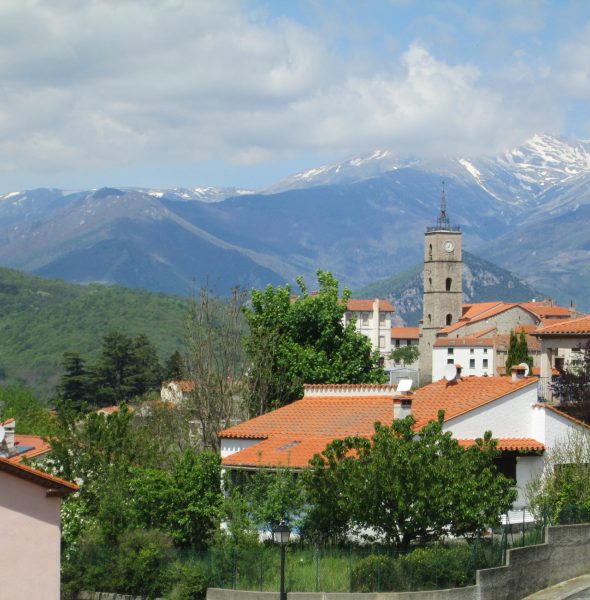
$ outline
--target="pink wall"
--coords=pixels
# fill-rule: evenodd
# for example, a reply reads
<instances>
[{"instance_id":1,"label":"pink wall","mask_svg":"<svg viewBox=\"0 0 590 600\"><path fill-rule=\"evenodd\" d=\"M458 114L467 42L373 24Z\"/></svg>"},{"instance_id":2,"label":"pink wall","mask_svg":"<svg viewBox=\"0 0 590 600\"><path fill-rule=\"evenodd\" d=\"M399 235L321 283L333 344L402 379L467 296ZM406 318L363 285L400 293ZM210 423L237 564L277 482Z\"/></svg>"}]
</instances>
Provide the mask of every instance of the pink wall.
<instances>
[{"instance_id":1,"label":"pink wall","mask_svg":"<svg viewBox=\"0 0 590 600\"><path fill-rule=\"evenodd\" d=\"M60 591L60 498L46 498L46 488L5 472L0 472L0 562L3 574L0 599L59 600Z\"/></svg>"}]
</instances>

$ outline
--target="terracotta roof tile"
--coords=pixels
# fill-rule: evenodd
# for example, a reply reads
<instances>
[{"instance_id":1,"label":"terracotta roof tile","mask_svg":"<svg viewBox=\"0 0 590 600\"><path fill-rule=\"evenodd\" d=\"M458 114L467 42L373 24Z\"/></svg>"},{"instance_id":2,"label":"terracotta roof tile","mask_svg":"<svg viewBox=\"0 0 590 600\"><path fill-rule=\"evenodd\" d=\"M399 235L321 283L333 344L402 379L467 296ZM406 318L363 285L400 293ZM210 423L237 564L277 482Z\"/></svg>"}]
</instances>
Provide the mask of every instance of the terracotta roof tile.
<instances>
[{"instance_id":1,"label":"terracotta roof tile","mask_svg":"<svg viewBox=\"0 0 590 600\"><path fill-rule=\"evenodd\" d=\"M440 338L435 341L434 346L437 347L465 347L469 346L476 347L493 347L495 342L490 338L470 336L465 337L449 338Z\"/></svg>"},{"instance_id":2,"label":"terracotta roof tile","mask_svg":"<svg viewBox=\"0 0 590 600\"><path fill-rule=\"evenodd\" d=\"M549 410L557 414L586 428L590 429L590 425L578 419L559 409L552 405L545 403L540 403L535 406L537 406Z\"/></svg>"},{"instance_id":3,"label":"terracotta roof tile","mask_svg":"<svg viewBox=\"0 0 590 600\"><path fill-rule=\"evenodd\" d=\"M33 435L16 434L15 439L15 446L26 447L30 448L30 449L13 456L9 457L9 460L13 462L19 462L24 458L32 458L40 456L51 451L51 447L50 444L39 436Z\"/></svg>"},{"instance_id":4,"label":"terracotta roof tile","mask_svg":"<svg viewBox=\"0 0 590 600\"><path fill-rule=\"evenodd\" d=\"M497 438L497 449L501 451L539 452L543 452L545 450L543 443L531 438ZM458 439L459 444L464 447L469 447L475 444L476 440L474 439Z\"/></svg>"},{"instance_id":5,"label":"terracotta roof tile","mask_svg":"<svg viewBox=\"0 0 590 600\"><path fill-rule=\"evenodd\" d=\"M367 395L311 395L279 409L224 430L219 434L219 438L259 439L264 441L224 458L222 464L229 466L287 466L300 467L305 466L315 453L324 448L329 441L351 435L371 436L375 422L389 423L393 422L393 389L391 394ZM537 378L528 377L514 382L508 377L467 377L453 384L443 380L419 389L405 398L412 398L412 413L416 421L416 429L423 427L427 422L436 418L439 410L445 410L445 420L451 419L522 388L537 383ZM393 386L375 386L379 392ZM341 386L342 391L348 390L354 386Z\"/></svg>"},{"instance_id":6,"label":"terracotta roof tile","mask_svg":"<svg viewBox=\"0 0 590 600\"><path fill-rule=\"evenodd\" d=\"M590 335L590 315L564 321L537 329L534 333L534 335Z\"/></svg>"},{"instance_id":7,"label":"terracotta roof tile","mask_svg":"<svg viewBox=\"0 0 590 600\"><path fill-rule=\"evenodd\" d=\"M391 327L391 337L395 339L395 338L404 339L419 339L419 327Z\"/></svg>"},{"instance_id":8,"label":"terracotta roof tile","mask_svg":"<svg viewBox=\"0 0 590 600\"><path fill-rule=\"evenodd\" d=\"M347 303L347 310L352 311L360 311L369 312L373 311L374 299L349 299ZM395 312L395 308L388 300L384 299L379 299L379 308L380 312Z\"/></svg>"},{"instance_id":9,"label":"terracotta roof tile","mask_svg":"<svg viewBox=\"0 0 590 600\"><path fill-rule=\"evenodd\" d=\"M14 462L6 458L0 457L0 470L33 482L48 489L47 495L62 495L79 490L79 486L75 484L60 478L23 464L19 462Z\"/></svg>"}]
</instances>

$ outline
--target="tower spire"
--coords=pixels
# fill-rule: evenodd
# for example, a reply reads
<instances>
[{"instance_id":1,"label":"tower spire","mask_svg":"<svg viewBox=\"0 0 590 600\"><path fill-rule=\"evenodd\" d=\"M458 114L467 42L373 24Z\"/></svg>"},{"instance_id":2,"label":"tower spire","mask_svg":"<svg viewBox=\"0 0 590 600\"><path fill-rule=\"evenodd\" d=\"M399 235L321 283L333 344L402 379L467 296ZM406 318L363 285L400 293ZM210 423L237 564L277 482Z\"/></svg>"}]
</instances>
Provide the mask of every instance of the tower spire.
<instances>
[{"instance_id":1,"label":"tower spire","mask_svg":"<svg viewBox=\"0 0 590 600\"><path fill-rule=\"evenodd\" d=\"M440 211L439 215L437 219L437 229L442 230L450 230L450 223L446 208L446 199L445 182L443 178L442 183L442 189L441 198Z\"/></svg>"}]
</instances>

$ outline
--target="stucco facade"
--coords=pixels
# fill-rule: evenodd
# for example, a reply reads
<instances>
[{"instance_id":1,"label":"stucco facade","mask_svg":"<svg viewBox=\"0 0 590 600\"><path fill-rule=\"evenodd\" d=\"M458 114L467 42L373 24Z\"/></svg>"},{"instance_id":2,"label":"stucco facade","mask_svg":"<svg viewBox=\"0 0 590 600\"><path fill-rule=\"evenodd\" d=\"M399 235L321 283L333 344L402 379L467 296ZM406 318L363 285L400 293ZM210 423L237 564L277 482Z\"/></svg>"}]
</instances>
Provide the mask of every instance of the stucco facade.
<instances>
[{"instance_id":1,"label":"stucco facade","mask_svg":"<svg viewBox=\"0 0 590 600\"><path fill-rule=\"evenodd\" d=\"M3 458L0 462L0 529L2 540L0 547L0 563L3 567L5 575L2 582L1 598L25 598L29 600L60 600L60 513L61 495L76 490L77 486Z\"/></svg>"}]
</instances>

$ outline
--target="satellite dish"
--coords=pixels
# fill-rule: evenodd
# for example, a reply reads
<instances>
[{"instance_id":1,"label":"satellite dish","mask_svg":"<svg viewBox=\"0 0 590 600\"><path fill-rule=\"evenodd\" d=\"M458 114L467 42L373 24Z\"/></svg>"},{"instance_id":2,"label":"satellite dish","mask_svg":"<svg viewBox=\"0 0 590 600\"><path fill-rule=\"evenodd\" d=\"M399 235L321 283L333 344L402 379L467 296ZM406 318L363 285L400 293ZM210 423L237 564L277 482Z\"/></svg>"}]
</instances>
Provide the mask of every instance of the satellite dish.
<instances>
[{"instance_id":1,"label":"satellite dish","mask_svg":"<svg viewBox=\"0 0 590 600\"><path fill-rule=\"evenodd\" d=\"M526 377L529 375L530 369L528 364L523 362L518 365L518 367L524 369L525 372L524 375Z\"/></svg>"},{"instance_id":2,"label":"satellite dish","mask_svg":"<svg viewBox=\"0 0 590 600\"><path fill-rule=\"evenodd\" d=\"M4 441L6 433L6 432L3 426L1 424L0 427L0 444Z\"/></svg>"},{"instance_id":3,"label":"satellite dish","mask_svg":"<svg viewBox=\"0 0 590 600\"><path fill-rule=\"evenodd\" d=\"M397 388L396 389L397 392L408 392L411 390L413 383L412 379L401 379L398 384Z\"/></svg>"},{"instance_id":4,"label":"satellite dish","mask_svg":"<svg viewBox=\"0 0 590 600\"><path fill-rule=\"evenodd\" d=\"M454 364L450 364L446 366L444 373L444 378L448 381L452 381L456 379L457 373L457 369L455 365Z\"/></svg>"}]
</instances>

